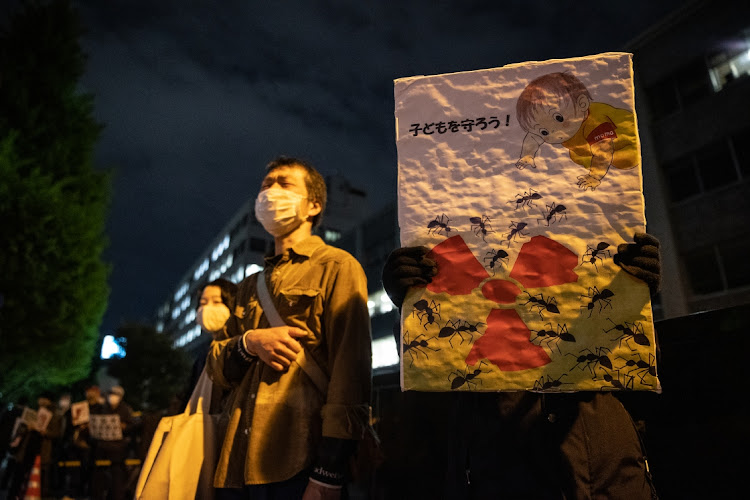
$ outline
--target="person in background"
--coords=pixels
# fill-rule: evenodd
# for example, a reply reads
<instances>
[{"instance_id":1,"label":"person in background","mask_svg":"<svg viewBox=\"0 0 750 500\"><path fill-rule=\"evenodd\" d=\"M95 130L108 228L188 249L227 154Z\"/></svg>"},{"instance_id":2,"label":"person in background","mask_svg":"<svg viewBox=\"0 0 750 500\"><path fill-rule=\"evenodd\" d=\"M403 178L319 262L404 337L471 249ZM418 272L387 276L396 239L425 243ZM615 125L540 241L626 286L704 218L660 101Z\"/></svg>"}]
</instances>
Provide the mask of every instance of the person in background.
<instances>
[{"instance_id":1,"label":"person in background","mask_svg":"<svg viewBox=\"0 0 750 500\"><path fill-rule=\"evenodd\" d=\"M52 452L52 463L57 464L58 462L66 459L69 442L71 426L70 421L70 407L72 400L71 392L63 391L58 396L56 411L61 423L60 436L55 441ZM59 467L53 465L51 482L53 491L60 491L63 487L66 475L66 471Z\"/></svg>"},{"instance_id":2,"label":"person in background","mask_svg":"<svg viewBox=\"0 0 750 500\"><path fill-rule=\"evenodd\" d=\"M408 391L403 393L399 439L417 461L401 468L408 471L408 480L403 481L403 498L499 498L543 500L568 498L653 499L656 495L648 466L645 449L631 417L612 392L537 393L528 391L487 393L478 392L444 393L424 393ZM384 288L395 305L401 309L407 291L411 286L426 286L438 272L435 261L427 257L426 247L405 247L393 251L387 259L382 276ZM635 233L634 242L620 244L614 260L624 271L648 284L652 297L658 292L661 273L659 240L649 234Z\"/></svg>"},{"instance_id":3,"label":"person in background","mask_svg":"<svg viewBox=\"0 0 750 500\"><path fill-rule=\"evenodd\" d=\"M70 407L64 413L65 428L63 438L63 446L64 460L72 462L78 462L76 466L68 467L66 471L67 478L62 485L62 489L66 496L70 498L88 497L90 489L90 480L92 468L92 446L88 429L88 422L73 424L74 416ZM100 390L97 385L87 385L84 392L86 401L89 407L89 413L101 413L102 401Z\"/></svg>"},{"instance_id":4,"label":"person in background","mask_svg":"<svg viewBox=\"0 0 750 500\"><path fill-rule=\"evenodd\" d=\"M108 390L105 404L91 409L92 414L106 415L115 414L119 416L123 439L113 440L91 439L94 443L93 450L94 464L92 476L91 497L95 500L123 500L126 495L127 470L125 463L129 449L130 438L129 434L134 422L131 407L123 401L124 389L120 386L114 386ZM97 465L95 461L109 461L111 465Z\"/></svg>"},{"instance_id":5,"label":"person in background","mask_svg":"<svg viewBox=\"0 0 750 500\"><path fill-rule=\"evenodd\" d=\"M39 442L37 438L38 434L33 432L26 423L21 421L11 433L8 445L8 452L6 468L2 480L2 489L6 491L5 499L14 500L22 498L28 479L29 473L38 450ZM16 417L21 417L26 404L14 405Z\"/></svg>"},{"instance_id":6,"label":"person in background","mask_svg":"<svg viewBox=\"0 0 750 500\"><path fill-rule=\"evenodd\" d=\"M53 482L53 472L55 463L57 458L56 453L63 437L64 423L63 419L54 402L54 396L49 392L45 392L38 399L38 411L43 408L51 413L51 417L45 428L39 431L40 439L39 454L41 458L41 492L43 498L49 497Z\"/></svg>"},{"instance_id":7,"label":"person in background","mask_svg":"<svg viewBox=\"0 0 750 500\"><path fill-rule=\"evenodd\" d=\"M342 497L348 461L357 444L369 430L369 408L371 388L371 340L366 278L361 265L347 252L327 245L311 231L320 222L326 203L325 180L311 164L299 159L281 157L269 163L255 202L255 216L275 241L274 255L265 258L265 271L247 277L238 285L237 306L227 324L228 339L214 342L207 361L207 370L215 384L234 390L227 429L214 483L219 488L242 488L236 498L270 498L337 499ZM284 326L273 326L259 302L258 286L265 286ZM318 371L320 383L316 384L310 372Z\"/></svg>"},{"instance_id":8,"label":"person in background","mask_svg":"<svg viewBox=\"0 0 750 500\"><path fill-rule=\"evenodd\" d=\"M5 491L10 483L16 464L16 453L17 449L13 445L14 442L20 442L19 437L19 431L16 425L16 419L20 417L27 402L24 397L15 403L3 409L0 425L0 457L2 457L2 466L0 470L1 475L0 480L0 491Z\"/></svg>"},{"instance_id":9,"label":"person in background","mask_svg":"<svg viewBox=\"0 0 750 500\"><path fill-rule=\"evenodd\" d=\"M228 338L226 330L226 323L235 307L235 299L238 285L228 280L219 277L205 285L200 291L196 313L196 322L202 330L210 335L212 341L222 340ZM206 359L209 352L210 342L204 344L197 354L196 359L192 367L189 381L182 398L182 410L185 407L206 364ZM212 395L212 413L220 409L223 390L215 386Z\"/></svg>"}]
</instances>

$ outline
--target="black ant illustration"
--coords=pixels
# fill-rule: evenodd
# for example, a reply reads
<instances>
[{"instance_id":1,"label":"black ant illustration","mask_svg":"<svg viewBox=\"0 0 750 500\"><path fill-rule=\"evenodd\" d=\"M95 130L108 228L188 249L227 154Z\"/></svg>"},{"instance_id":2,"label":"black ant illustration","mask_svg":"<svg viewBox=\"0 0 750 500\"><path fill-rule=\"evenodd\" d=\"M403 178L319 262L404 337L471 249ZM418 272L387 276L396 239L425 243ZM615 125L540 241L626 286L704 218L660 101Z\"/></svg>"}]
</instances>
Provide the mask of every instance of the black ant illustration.
<instances>
[{"instance_id":1,"label":"black ant illustration","mask_svg":"<svg viewBox=\"0 0 750 500\"><path fill-rule=\"evenodd\" d=\"M452 338L457 335L461 338L461 345L467 340L464 336L466 333L469 337L469 342L473 340L473 334L478 332L478 326L485 324L480 322L472 324L467 321L459 319L454 320L456 321L447 321L444 327L440 331L438 335L439 338L449 337L449 342L452 348Z\"/></svg>"},{"instance_id":2,"label":"black ant illustration","mask_svg":"<svg viewBox=\"0 0 750 500\"><path fill-rule=\"evenodd\" d=\"M528 296L528 300L521 305L531 304L529 310L538 312L539 316L543 319L542 311L545 311L556 314L560 312L554 297L545 298L542 293L532 296L528 291L524 291Z\"/></svg>"},{"instance_id":3,"label":"black ant illustration","mask_svg":"<svg viewBox=\"0 0 750 500\"><path fill-rule=\"evenodd\" d=\"M542 329L534 332L536 336L530 339L533 344L538 338L539 340L538 345L543 345L551 349L550 344L554 345L560 353L559 344L560 341L572 342L576 342L575 336L568 332L566 324L557 324L557 330L553 329L551 323L547 323L546 326L550 329Z\"/></svg>"},{"instance_id":4,"label":"black ant illustration","mask_svg":"<svg viewBox=\"0 0 750 500\"><path fill-rule=\"evenodd\" d=\"M429 341L435 338L434 336L420 340L420 337L424 337L424 334L420 334L411 341L409 341L409 335L407 330L404 334L404 342L402 345L403 352L404 354L408 353L411 358L411 362L410 366L413 366L415 357L418 357L420 353L424 355L425 359L428 359L425 349L435 352L439 351L440 349L431 347L428 345Z\"/></svg>"},{"instance_id":5,"label":"black ant illustration","mask_svg":"<svg viewBox=\"0 0 750 500\"><path fill-rule=\"evenodd\" d=\"M429 222L427 226L428 230L428 234L440 234L444 229L446 233L451 231L451 228L447 225L450 220L444 213L440 216L436 216L436 218L430 222Z\"/></svg>"},{"instance_id":6,"label":"black ant illustration","mask_svg":"<svg viewBox=\"0 0 750 500\"><path fill-rule=\"evenodd\" d=\"M546 391L558 388L565 383L561 382L561 378L568 375L564 373L557 379L553 379L548 375L540 377L540 379L534 382L533 389L535 391Z\"/></svg>"},{"instance_id":7,"label":"black ant illustration","mask_svg":"<svg viewBox=\"0 0 750 500\"><path fill-rule=\"evenodd\" d=\"M629 359L626 362L621 368L629 367L628 375L635 373L643 384L653 386L645 381L645 377L648 375L655 378L657 374L656 372L655 359L654 355L649 353L649 358L648 362L643 360L639 354L637 354L639 360ZM626 359L621 357L620 357L622 359Z\"/></svg>"},{"instance_id":8,"label":"black ant illustration","mask_svg":"<svg viewBox=\"0 0 750 500\"><path fill-rule=\"evenodd\" d=\"M588 348L582 349L576 357L576 364L569 370L571 371L578 366L582 371L587 367L595 377L594 369L598 365L611 370L613 367L612 362L607 354L611 354L611 350L605 347L596 347L595 352ZM575 356L574 354L568 353L567 355Z\"/></svg>"},{"instance_id":9,"label":"black ant illustration","mask_svg":"<svg viewBox=\"0 0 750 500\"><path fill-rule=\"evenodd\" d=\"M510 242L518 237L519 235L524 236L528 236L528 233L523 233L523 229L527 228L527 223L523 222L519 222L517 223L512 221L508 228L512 230L507 234L506 239L508 243L508 247L510 246Z\"/></svg>"},{"instance_id":10,"label":"black ant illustration","mask_svg":"<svg viewBox=\"0 0 750 500\"><path fill-rule=\"evenodd\" d=\"M492 271L492 275L494 276L496 271L495 267L498 261L504 261L507 266L508 253L503 250L489 250L484 258L485 263L489 258L490 260L489 264L484 264Z\"/></svg>"},{"instance_id":11,"label":"black ant illustration","mask_svg":"<svg viewBox=\"0 0 750 500\"><path fill-rule=\"evenodd\" d=\"M650 342L647 336L646 336L640 323L631 323L625 322L622 324L615 324L610 318L606 318L613 324L613 327L604 331L608 333L615 329L621 334L611 341L619 341L620 347L624 341L629 348L633 351L636 350L630 345L629 341L632 340L637 344L643 346L650 346Z\"/></svg>"},{"instance_id":12,"label":"black ant illustration","mask_svg":"<svg viewBox=\"0 0 750 500\"><path fill-rule=\"evenodd\" d=\"M624 385L621 379L621 375L619 370L614 370L617 374L616 376L612 376L612 374L604 372L603 379L614 387L620 390L632 390L634 383L634 377L626 374L622 374L622 378L626 379Z\"/></svg>"},{"instance_id":13,"label":"black ant illustration","mask_svg":"<svg viewBox=\"0 0 750 500\"><path fill-rule=\"evenodd\" d=\"M581 306L582 309L588 309L590 318L597 301L599 304L599 312L601 313L604 308L608 307L612 307L610 298L614 296L614 293L610 290L605 288L600 292L597 287L589 287L587 295L581 295L581 297L585 297L591 299L589 303ZM583 313L583 310L580 312Z\"/></svg>"},{"instance_id":14,"label":"black ant illustration","mask_svg":"<svg viewBox=\"0 0 750 500\"><path fill-rule=\"evenodd\" d=\"M515 199L508 202L516 204L516 210L520 207L529 207L533 206L533 200L538 200L543 197L536 191L530 189L528 193L526 191L522 194L517 194Z\"/></svg>"},{"instance_id":15,"label":"black ant illustration","mask_svg":"<svg viewBox=\"0 0 750 500\"><path fill-rule=\"evenodd\" d=\"M611 253L607 248L611 245L606 242L601 242L597 244L596 248L592 248L591 246L587 246L587 250L582 257L582 265L586 262L592 263L598 272L597 261L603 262L602 254L606 253L607 257L611 257Z\"/></svg>"},{"instance_id":16,"label":"black ant illustration","mask_svg":"<svg viewBox=\"0 0 750 500\"><path fill-rule=\"evenodd\" d=\"M558 205L554 202L550 205L546 205L548 212L545 216L543 213L543 218L537 219L538 223L542 220L546 220L546 225L548 226L554 223L558 220L558 216L565 217L563 218L567 219L566 211L566 207L563 205Z\"/></svg>"},{"instance_id":17,"label":"black ant illustration","mask_svg":"<svg viewBox=\"0 0 750 500\"><path fill-rule=\"evenodd\" d=\"M422 299L413 304L415 309L414 313L418 318L426 330L428 324L435 324L435 316L441 319L440 312L440 304L436 304L434 300L429 301Z\"/></svg>"},{"instance_id":18,"label":"black ant illustration","mask_svg":"<svg viewBox=\"0 0 750 500\"><path fill-rule=\"evenodd\" d=\"M471 228L476 236L481 235L484 242L487 234L495 232L489 223L491 220L488 216L484 215L480 217L470 217Z\"/></svg>"},{"instance_id":19,"label":"black ant illustration","mask_svg":"<svg viewBox=\"0 0 750 500\"><path fill-rule=\"evenodd\" d=\"M479 364L477 368L470 372L468 364L465 370L457 370L449 374L448 379L451 384L451 389L453 390L457 389L465 384L470 391L472 387L476 388L477 382L481 383L481 381L478 377L480 373L486 373L481 370L482 365L486 363L483 359Z\"/></svg>"}]
</instances>

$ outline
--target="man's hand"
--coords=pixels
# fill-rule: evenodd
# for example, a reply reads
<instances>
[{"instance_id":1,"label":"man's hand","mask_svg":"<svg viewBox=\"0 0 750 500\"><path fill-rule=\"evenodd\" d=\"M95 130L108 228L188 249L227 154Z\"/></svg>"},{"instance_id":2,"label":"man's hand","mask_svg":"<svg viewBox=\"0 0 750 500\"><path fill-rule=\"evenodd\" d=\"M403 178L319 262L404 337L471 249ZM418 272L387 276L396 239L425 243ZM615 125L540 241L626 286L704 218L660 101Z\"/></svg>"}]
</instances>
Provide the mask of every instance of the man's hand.
<instances>
[{"instance_id":1,"label":"man's hand","mask_svg":"<svg viewBox=\"0 0 750 500\"><path fill-rule=\"evenodd\" d=\"M437 267L435 261L425 257L428 251L425 246L405 247L394 250L388 257L382 273L382 279L384 287L392 302L400 308L409 287L427 285L437 273Z\"/></svg>"},{"instance_id":2,"label":"man's hand","mask_svg":"<svg viewBox=\"0 0 750 500\"><path fill-rule=\"evenodd\" d=\"M613 259L615 263L628 273L645 282L649 287L650 292L653 297L659 290L661 275L661 261L659 248L660 244L659 240L655 237L646 233L635 233L634 238L635 243L625 243L618 245L618 250Z\"/></svg>"},{"instance_id":3,"label":"man's hand","mask_svg":"<svg viewBox=\"0 0 750 500\"><path fill-rule=\"evenodd\" d=\"M335 488L327 487L312 481L309 481L306 489L301 500L337 500L341 498L341 488Z\"/></svg>"},{"instance_id":4,"label":"man's hand","mask_svg":"<svg viewBox=\"0 0 750 500\"><path fill-rule=\"evenodd\" d=\"M299 328L288 326L282 326L272 328L248 330L244 335L245 345L249 351L256 354L265 363L275 370L280 371L285 371L303 348L297 339L307 336L307 332Z\"/></svg>"}]
</instances>

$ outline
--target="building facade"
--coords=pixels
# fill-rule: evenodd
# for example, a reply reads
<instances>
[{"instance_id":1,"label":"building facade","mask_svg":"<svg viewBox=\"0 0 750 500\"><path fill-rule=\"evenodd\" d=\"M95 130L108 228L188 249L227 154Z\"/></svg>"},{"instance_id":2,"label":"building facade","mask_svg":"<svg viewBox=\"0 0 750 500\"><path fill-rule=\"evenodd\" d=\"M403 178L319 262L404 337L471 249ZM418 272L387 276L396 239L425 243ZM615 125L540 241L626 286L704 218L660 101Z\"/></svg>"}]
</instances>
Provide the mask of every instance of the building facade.
<instances>
[{"instance_id":1,"label":"building facade","mask_svg":"<svg viewBox=\"0 0 750 500\"><path fill-rule=\"evenodd\" d=\"M744 257L750 252L750 218L747 201L750 194L750 66L750 2L712 1L699 0L688 3L630 43L625 49L633 53L637 107L643 159L644 190L648 231L659 237L663 245L663 275L662 292L654 304L655 316L659 319L750 303L750 265Z\"/></svg>"}]
</instances>

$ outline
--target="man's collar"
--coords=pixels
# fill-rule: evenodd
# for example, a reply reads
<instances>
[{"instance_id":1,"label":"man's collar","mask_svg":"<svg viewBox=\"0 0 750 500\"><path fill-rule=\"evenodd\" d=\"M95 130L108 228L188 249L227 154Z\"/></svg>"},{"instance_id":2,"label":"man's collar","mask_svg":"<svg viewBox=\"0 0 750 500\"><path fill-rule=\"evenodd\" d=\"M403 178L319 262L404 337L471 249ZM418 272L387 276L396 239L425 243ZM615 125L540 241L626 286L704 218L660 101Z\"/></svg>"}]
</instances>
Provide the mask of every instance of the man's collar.
<instances>
[{"instance_id":1,"label":"man's collar","mask_svg":"<svg viewBox=\"0 0 750 500\"><path fill-rule=\"evenodd\" d=\"M325 244L323 240L317 235L313 235L296 243L290 248L290 251L299 256L310 257L315 250ZM270 255L265 257L266 261L272 260L278 256Z\"/></svg>"}]
</instances>

